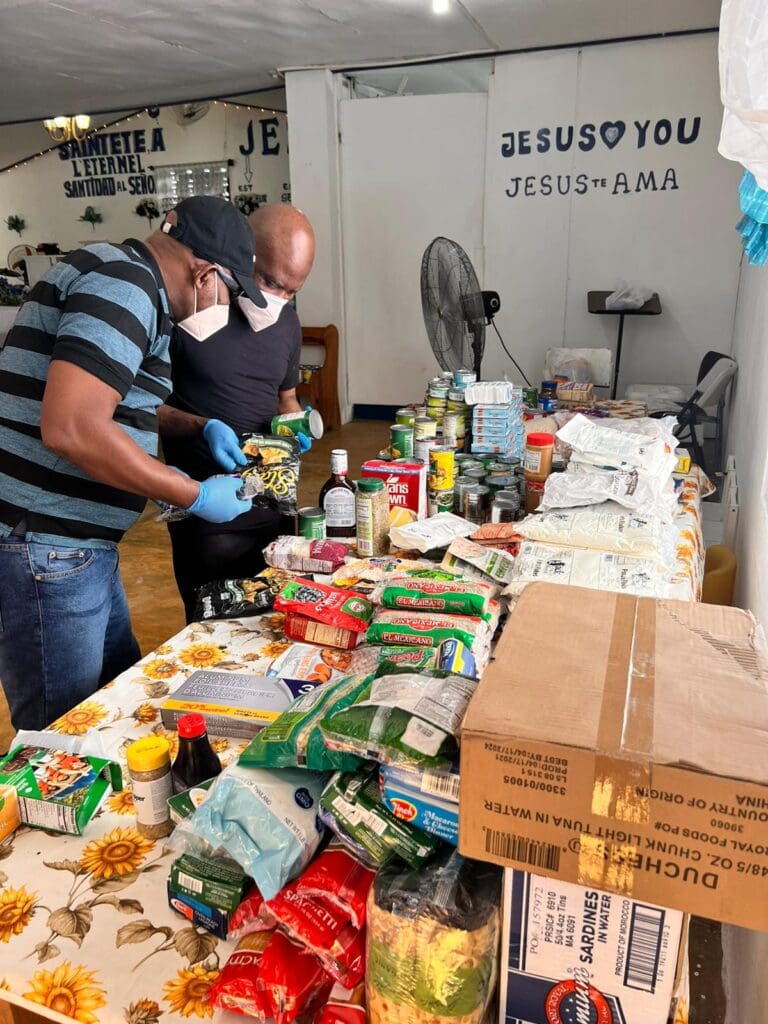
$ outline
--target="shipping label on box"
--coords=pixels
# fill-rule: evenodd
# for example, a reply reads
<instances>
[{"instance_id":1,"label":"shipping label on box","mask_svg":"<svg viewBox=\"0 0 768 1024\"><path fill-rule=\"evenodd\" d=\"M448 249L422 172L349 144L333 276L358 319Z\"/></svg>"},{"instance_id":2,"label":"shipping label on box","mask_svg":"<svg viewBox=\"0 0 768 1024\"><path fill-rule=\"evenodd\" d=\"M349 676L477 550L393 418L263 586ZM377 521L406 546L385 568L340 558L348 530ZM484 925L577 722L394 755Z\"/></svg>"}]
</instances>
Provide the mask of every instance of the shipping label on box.
<instances>
[{"instance_id":1,"label":"shipping label on box","mask_svg":"<svg viewBox=\"0 0 768 1024\"><path fill-rule=\"evenodd\" d=\"M679 960L678 955L687 921L682 913L601 891L508 868L505 872L499 1024L666 1024L671 1008Z\"/></svg>"},{"instance_id":2,"label":"shipping label on box","mask_svg":"<svg viewBox=\"0 0 768 1024\"><path fill-rule=\"evenodd\" d=\"M661 601L538 583L526 587L509 619L490 666L472 698L461 731L460 852L466 856L535 872L749 928L768 930L768 691L762 635L750 614L737 609L677 601ZM557 623L551 636L542 637L541 622Z\"/></svg>"},{"instance_id":3,"label":"shipping label on box","mask_svg":"<svg viewBox=\"0 0 768 1024\"><path fill-rule=\"evenodd\" d=\"M390 509L405 509L410 512L413 520L425 519L427 512L426 487L427 477L427 467L424 463L414 462L391 463L384 460L373 459L364 463L361 468L361 477L377 477L385 483L389 494Z\"/></svg>"}]
</instances>

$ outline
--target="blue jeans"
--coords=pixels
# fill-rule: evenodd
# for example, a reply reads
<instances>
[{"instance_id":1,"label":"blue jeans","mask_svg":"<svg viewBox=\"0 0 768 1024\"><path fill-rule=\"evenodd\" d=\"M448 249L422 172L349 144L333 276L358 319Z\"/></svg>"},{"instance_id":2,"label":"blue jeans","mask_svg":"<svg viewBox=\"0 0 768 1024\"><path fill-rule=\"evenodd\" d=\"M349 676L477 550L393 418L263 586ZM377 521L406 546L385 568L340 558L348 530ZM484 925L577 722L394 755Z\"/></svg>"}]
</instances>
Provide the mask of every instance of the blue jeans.
<instances>
[{"instance_id":1,"label":"blue jeans","mask_svg":"<svg viewBox=\"0 0 768 1024\"><path fill-rule=\"evenodd\" d=\"M132 633L127 603L119 573L117 549L57 546L8 537L0 540L0 679L10 707L15 729L42 729L140 659L140 650Z\"/></svg>"}]
</instances>

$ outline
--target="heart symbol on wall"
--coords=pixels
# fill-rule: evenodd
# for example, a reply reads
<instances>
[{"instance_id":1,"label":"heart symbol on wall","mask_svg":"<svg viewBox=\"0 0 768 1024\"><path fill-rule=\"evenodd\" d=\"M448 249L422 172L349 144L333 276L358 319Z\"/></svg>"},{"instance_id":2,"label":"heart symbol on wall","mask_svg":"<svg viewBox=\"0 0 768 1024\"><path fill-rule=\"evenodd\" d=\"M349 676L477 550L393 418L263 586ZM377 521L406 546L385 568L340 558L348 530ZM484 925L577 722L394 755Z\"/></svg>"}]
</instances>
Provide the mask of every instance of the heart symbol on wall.
<instances>
[{"instance_id":1,"label":"heart symbol on wall","mask_svg":"<svg viewBox=\"0 0 768 1024\"><path fill-rule=\"evenodd\" d=\"M618 143L624 135L626 128L625 122L621 121L611 122L607 121L602 123L599 130L602 140L609 149L613 149Z\"/></svg>"}]
</instances>

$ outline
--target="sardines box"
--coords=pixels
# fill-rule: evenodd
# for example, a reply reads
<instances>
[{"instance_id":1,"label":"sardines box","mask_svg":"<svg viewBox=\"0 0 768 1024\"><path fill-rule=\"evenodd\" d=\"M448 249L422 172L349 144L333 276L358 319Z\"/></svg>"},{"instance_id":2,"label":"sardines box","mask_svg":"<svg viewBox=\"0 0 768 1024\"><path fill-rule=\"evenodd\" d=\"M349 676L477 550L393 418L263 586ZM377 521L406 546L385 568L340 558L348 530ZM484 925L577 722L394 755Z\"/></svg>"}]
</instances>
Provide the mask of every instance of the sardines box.
<instances>
[{"instance_id":1,"label":"sardines box","mask_svg":"<svg viewBox=\"0 0 768 1024\"><path fill-rule=\"evenodd\" d=\"M179 717L194 711L204 715L209 733L224 737L252 738L260 729L274 721L297 697L312 691L320 683L303 680L294 680L248 674L219 671L199 670L192 673L188 678L161 706L162 725L173 730Z\"/></svg>"},{"instance_id":2,"label":"sardines box","mask_svg":"<svg viewBox=\"0 0 768 1024\"><path fill-rule=\"evenodd\" d=\"M396 817L456 846L458 842L458 810L459 780L458 767L445 771L412 769L394 765L382 765L380 772L380 785L384 803Z\"/></svg>"},{"instance_id":3,"label":"sardines box","mask_svg":"<svg viewBox=\"0 0 768 1024\"><path fill-rule=\"evenodd\" d=\"M389 494L390 510L400 508L408 510L414 520L425 519L427 512L426 483L427 479L427 465L420 462L403 462L393 463L374 459L365 462L361 468L361 477L379 477L385 484Z\"/></svg>"},{"instance_id":4,"label":"sardines box","mask_svg":"<svg viewBox=\"0 0 768 1024\"><path fill-rule=\"evenodd\" d=\"M645 598L535 582L524 589L468 708L461 733L460 852L464 855L522 869L757 930L768 930L768 681L762 633L749 613L733 608ZM544 622L552 624L551 632L541 633Z\"/></svg>"},{"instance_id":5,"label":"sardines box","mask_svg":"<svg viewBox=\"0 0 768 1024\"><path fill-rule=\"evenodd\" d=\"M510 869L505 871L503 907L502 956L500 979L499 1024L577 1024L581 1021L603 1024L666 1024L671 1009L687 918L679 912L581 886Z\"/></svg>"},{"instance_id":6,"label":"sardines box","mask_svg":"<svg viewBox=\"0 0 768 1024\"><path fill-rule=\"evenodd\" d=\"M171 865L170 885L176 892L185 894L199 900L203 903L225 911L233 912L238 906L253 883L237 864L222 857L204 859L188 854L184 854Z\"/></svg>"},{"instance_id":7,"label":"sardines box","mask_svg":"<svg viewBox=\"0 0 768 1024\"><path fill-rule=\"evenodd\" d=\"M191 896L183 891L176 889L169 880L167 884L168 902L171 908L195 925L203 928L220 938L226 939L228 934L231 916L229 912L205 903L199 897Z\"/></svg>"},{"instance_id":8,"label":"sardines box","mask_svg":"<svg viewBox=\"0 0 768 1024\"><path fill-rule=\"evenodd\" d=\"M19 814L22 824L59 832L80 835L109 792L123 790L121 766L109 760L40 747L22 745L14 748L0 763L0 785L11 785L17 793Z\"/></svg>"}]
</instances>

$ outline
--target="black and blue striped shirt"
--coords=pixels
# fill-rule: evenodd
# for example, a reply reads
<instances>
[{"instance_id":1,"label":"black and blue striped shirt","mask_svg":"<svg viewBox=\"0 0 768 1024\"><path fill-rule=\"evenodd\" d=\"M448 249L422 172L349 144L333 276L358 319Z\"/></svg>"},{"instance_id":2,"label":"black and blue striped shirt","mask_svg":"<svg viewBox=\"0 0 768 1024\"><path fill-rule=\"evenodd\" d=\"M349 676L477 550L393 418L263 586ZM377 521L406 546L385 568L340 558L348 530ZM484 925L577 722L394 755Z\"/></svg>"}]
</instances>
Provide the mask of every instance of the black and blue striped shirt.
<instances>
[{"instance_id":1,"label":"black and blue striped shirt","mask_svg":"<svg viewBox=\"0 0 768 1024\"><path fill-rule=\"evenodd\" d=\"M75 364L118 391L121 397L113 420L148 454L157 455L157 410L171 391L169 352L171 324L167 294L153 257L143 244L130 239L123 244L97 243L74 252L58 263L35 285L18 315L0 353L0 538L11 532L23 518L32 540L113 546L143 511L146 499L96 481L42 444L40 427L41 405L51 360L61 359Z\"/></svg>"}]
</instances>

